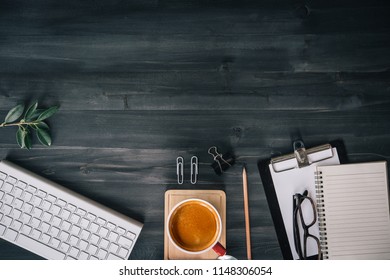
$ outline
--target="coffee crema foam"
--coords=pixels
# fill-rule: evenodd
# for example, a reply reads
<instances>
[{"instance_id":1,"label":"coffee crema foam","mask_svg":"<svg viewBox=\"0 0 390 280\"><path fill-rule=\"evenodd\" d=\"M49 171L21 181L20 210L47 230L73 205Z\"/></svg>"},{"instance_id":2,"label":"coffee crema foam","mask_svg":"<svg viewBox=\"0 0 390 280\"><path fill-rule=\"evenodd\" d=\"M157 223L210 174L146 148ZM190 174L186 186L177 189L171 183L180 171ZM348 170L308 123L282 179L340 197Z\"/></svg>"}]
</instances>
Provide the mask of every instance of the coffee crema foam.
<instances>
[{"instance_id":1,"label":"coffee crema foam","mask_svg":"<svg viewBox=\"0 0 390 280\"><path fill-rule=\"evenodd\" d=\"M185 203L176 209L172 217L169 229L172 237L179 246L188 251L196 252L204 250L211 246L215 242L219 232L219 225L217 217L213 210L207 205L201 202L195 201L190 201L192 202Z\"/></svg>"}]
</instances>

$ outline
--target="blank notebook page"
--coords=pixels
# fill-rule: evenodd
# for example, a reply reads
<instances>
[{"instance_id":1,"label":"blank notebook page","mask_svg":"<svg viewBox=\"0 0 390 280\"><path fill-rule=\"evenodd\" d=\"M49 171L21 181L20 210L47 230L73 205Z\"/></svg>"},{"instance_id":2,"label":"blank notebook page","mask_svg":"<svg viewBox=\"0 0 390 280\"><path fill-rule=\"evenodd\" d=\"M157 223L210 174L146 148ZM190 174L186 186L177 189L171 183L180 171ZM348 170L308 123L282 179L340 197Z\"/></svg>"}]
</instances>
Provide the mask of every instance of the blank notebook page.
<instances>
[{"instance_id":1,"label":"blank notebook page","mask_svg":"<svg viewBox=\"0 0 390 280\"><path fill-rule=\"evenodd\" d=\"M379 162L339 165L335 166L317 166L317 191L324 195L317 201L319 212L323 209L324 216L320 222L325 238L322 243L324 259L390 259L390 228L389 205L387 170L386 162Z\"/></svg>"}]
</instances>

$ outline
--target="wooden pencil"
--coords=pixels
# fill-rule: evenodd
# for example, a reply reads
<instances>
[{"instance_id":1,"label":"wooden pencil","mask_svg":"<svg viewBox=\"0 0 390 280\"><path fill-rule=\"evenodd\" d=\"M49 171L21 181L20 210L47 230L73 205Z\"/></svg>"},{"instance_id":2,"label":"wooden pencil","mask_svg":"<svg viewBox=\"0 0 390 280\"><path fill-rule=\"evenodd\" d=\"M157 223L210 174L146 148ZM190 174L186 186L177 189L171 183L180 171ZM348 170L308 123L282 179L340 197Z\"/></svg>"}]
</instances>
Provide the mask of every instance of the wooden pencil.
<instances>
[{"instance_id":1,"label":"wooden pencil","mask_svg":"<svg viewBox=\"0 0 390 280\"><path fill-rule=\"evenodd\" d=\"M250 229L250 225L249 208L248 195L247 176L246 169L244 165L242 174L243 178L243 187L244 207L245 220L246 232L246 238L247 256L248 260L252 260L251 251L251 246Z\"/></svg>"}]
</instances>

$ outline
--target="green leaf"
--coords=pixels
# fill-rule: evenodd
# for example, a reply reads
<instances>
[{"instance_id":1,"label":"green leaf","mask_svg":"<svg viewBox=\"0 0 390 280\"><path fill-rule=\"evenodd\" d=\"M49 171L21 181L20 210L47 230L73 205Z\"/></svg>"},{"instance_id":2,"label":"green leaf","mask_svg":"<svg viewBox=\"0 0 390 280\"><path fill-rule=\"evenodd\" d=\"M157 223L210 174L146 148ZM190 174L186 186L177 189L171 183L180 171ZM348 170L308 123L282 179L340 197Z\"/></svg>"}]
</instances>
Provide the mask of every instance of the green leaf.
<instances>
[{"instance_id":1,"label":"green leaf","mask_svg":"<svg viewBox=\"0 0 390 280\"><path fill-rule=\"evenodd\" d=\"M50 129L50 127L44 122L42 121L37 124L36 125L37 128L40 129L46 130L49 131Z\"/></svg>"},{"instance_id":2,"label":"green leaf","mask_svg":"<svg viewBox=\"0 0 390 280\"><path fill-rule=\"evenodd\" d=\"M19 104L10 110L5 118L5 123L10 123L15 121L22 115L24 110L24 106L23 104Z\"/></svg>"},{"instance_id":3,"label":"green leaf","mask_svg":"<svg viewBox=\"0 0 390 280\"><path fill-rule=\"evenodd\" d=\"M51 107L40 114L37 120L40 121L41 121L50 117L58 111L58 106L54 106L52 107Z\"/></svg>"},{"instance_id":4,"label":"green leaf","mask_svg":"<svg viewBox=\"0 0 390 280\"><path fill-rule=\"evenodd\" d=\"M32 147L31 133L27 131L24 138L25 147L28 149L31 149Z\"/></svg>"},{"instance_id":5,"label":"green leaf","mask_svg":"<svg viewBox=\"0 0 390 280\"><path fill-rule=\"evenodd\" d=\"M45 110L43 109L36 109L35 111L31 116L31 120L34 120L38 118Z\"/></svg>"},{"instance_id":6,"label":"green leaf","mask_svg":"<svg viewBox=\"0 0 390 280\"><path fill-rule=\"evenodd\" d=\"M37 128L36 133L38 139L42 144L46 146L50 146L52 142L50 134L48 130L44 129Z\"/></svg>"},{"instance_id":7,"label":"green leaf","mask_svg":"<svg viewBox=\"0 0 390 280\"><path fill-rule=\"evenodd\" d=\"M16 140L18 144L21 148L24 148L25 146L24 139L24 135L25 131L20 127L19 127L16 133Z\"/></svg>"},{"instance_id":8,"label":"green leaf","mask_svg":"<svg viewBox=\"0 0 390 280\"><path fill-rule=\"evenodd\" d=\"M38 104L37 100L35 103L31 104L29 108L27 110L24 116L24 118L28 121L32 120L32 117L37 108Z\"/></svg>"},{"instance_id":9,"label":"green leaf","mask_svg":"<svg viewBox=\"0 0 390 280\"><path fill-rule=\"evenodd\" d=\"M41 122L34 124L33 124L28 125L35 130L42 129L49 131L50 129L50 128L45 122L41 121Z\"/></svg>"},{"instance_id":10,"label":"green leaf","mask_svg":"<svg viewBox=\"0 0 390 280\"><path fill-rule=\"evenodd\" d=\"M16 140L18 144L21 148L24 148L31 149L32 146L31 135L28 129L22 128L24 127L19 126L19 127L16 134Z\"/></svg>"}]
</instances>

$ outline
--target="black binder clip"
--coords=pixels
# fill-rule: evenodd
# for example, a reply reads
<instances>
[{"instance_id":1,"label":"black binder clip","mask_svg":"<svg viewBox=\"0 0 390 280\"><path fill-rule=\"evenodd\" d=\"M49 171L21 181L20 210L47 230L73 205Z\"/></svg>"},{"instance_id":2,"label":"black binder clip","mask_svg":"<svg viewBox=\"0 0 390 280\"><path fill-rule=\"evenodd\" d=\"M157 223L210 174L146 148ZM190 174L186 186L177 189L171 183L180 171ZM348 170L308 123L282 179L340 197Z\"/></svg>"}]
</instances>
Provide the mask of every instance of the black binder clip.
<instances>
[{"instance_id":1,"label":"black binder clip","mask_svg":"<svg viewBox=\"0 0 390 280\"><path fill-rule=\"evenodd\" d=\"M224 154L223 155L219 153L216 147L217 146L213 146L209 148L208 153L213 156L214 162L211 166L218 175L222 175L224 171L225 171L234 164L235 160L232 154L228 152Z\"/></svg>"}]
</instances>

